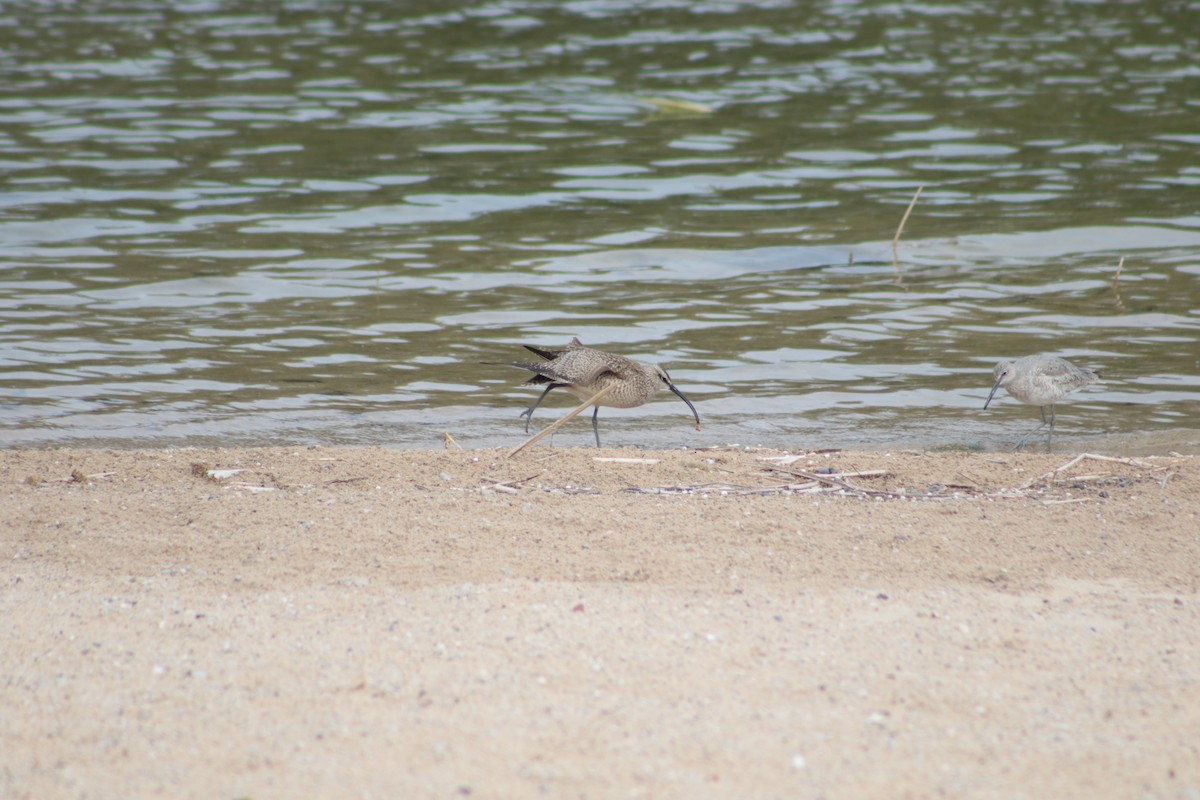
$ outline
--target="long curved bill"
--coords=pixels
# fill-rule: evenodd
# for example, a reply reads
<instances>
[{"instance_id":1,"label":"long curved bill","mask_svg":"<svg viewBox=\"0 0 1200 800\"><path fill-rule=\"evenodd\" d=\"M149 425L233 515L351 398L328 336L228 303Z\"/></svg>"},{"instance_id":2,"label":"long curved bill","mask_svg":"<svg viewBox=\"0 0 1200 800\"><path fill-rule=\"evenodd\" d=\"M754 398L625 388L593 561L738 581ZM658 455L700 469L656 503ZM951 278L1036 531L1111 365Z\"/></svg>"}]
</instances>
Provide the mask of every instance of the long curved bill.
<instances>
[{"instance_id":1,"label":"long curved bill","mask_svg":"<svg viewBox=\"0 0 1200 800\"><path fill-rule=\"evenodd\" d=\"M672 392L687 404L687 405L691 410L695 418L695 429L699 431L701 428L701 423L698 413L690 400L672 383L669 387Z\"/></svg>"}]
</instances>

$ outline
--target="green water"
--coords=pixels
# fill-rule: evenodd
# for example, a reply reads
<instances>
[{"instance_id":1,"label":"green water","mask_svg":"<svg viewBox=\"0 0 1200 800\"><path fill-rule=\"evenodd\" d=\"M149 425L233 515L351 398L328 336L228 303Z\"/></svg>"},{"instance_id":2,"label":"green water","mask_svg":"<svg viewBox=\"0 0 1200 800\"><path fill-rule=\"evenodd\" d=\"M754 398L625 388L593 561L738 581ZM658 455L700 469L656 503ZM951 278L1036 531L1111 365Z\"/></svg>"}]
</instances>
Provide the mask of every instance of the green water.
<instances>
[{"instance_id":1,"label":"green water","mask_svg":"<svg viewBox=\"0 0 1200 800\"><path fill-rule=\"evenodd\" d=\"M878 2L594 2L339 3L93 2L10 6L0 37L0 442L15 446L141 446L304 443L439 446L446 430L466 447L517 444L524 436L518 413L537 397L518 372L477 363L523 358L522 342L558 346L571 339L665 365L706 421L699 433L671 394L643 409L601 411L608 446L944 447L1007 448L1038 421L1038 412L1006 398L982 411L996 360L1045 351L1102 371L1106 380L1059 405L1056 446L1134 451L1200 450L1200 125L1198 7L1179 3L898 4ZM589 445L586 419L556 435L557 445ZM919 185L923 188L892 260L891 237ZM546 421L575 402L552 394L539 414Z\"/></svg>"}]
</instances>

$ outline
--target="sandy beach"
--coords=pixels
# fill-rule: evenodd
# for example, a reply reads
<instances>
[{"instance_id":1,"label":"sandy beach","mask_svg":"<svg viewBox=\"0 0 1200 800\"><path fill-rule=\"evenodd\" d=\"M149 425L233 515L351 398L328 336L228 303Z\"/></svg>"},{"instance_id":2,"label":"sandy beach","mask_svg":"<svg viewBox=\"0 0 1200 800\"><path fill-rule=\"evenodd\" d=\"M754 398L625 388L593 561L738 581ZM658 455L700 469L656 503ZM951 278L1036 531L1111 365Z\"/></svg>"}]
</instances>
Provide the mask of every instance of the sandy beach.
<instances>
[{"instance_id":1,"label":"sandy beach","mask_svg":"<svg viewBox=\"0 0 1200 800\"><path fill-rule=\"evenodd\" d=\"M811 454L737 449L654 451L536 448L509 460L503 451L339 449L334 448L1 451L0 591L0 796L7 798L209 797L826 797L1200 797L1200 467L1195 456L1077 458L1075 453L832 452Z\"/></svg>"}]
</instances>

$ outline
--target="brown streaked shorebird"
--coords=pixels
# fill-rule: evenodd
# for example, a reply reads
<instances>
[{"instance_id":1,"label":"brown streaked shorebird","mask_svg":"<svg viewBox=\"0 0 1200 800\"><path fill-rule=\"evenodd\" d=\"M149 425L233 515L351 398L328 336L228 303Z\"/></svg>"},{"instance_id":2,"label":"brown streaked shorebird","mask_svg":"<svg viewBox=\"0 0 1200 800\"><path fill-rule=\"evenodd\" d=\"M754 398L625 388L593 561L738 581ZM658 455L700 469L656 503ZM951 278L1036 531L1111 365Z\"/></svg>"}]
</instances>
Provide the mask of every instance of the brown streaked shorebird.
<instances>
[{"instance_id":1,"label":"brown streaked shorebird","mask_svg":"<svg viewBox=\"0 0 1200 800\"><path fill-rule=\"evenodd\" d=\"M1004 387L1012 397L1024 404L1040 406L1043 423L1020 439L1014 449L1019 449L1031 436L1044 427L1049 426L1048 436L1053 432L1055 421L1054 405L1072 392L1098 381L1100 376L1094 371L1078 367L1061 358L1045 355L1033 355L1010 361L1000 361L993 369L994 384L984 405L985 410L1000 387ZM1045 407L1050 406L1050 420L1046 420Z\"/></svg>"},{"instance_id":2,"label":"brown streaked shorebird","mask_svg":"<svg viewBox=\"0 0 1200 800\"><path fill-rule=\"evenodd\" d=\"M674 384L666 371L659 366L641 363L625 357L584 346L576 337L564 349L551 350L527 345L523 347L546 360L539 362L508 362L501 365L513 366L535 372L535 376L521 384L527 386L546 386L536 402L519 416L526 417L526 433L534 411L551 390L561 387L582 400L587 400L606 387L614 387L594 408L592 421L597 447L601 447L597 420L599 407L632 408L648 403L659 390L667 388L685 402L694 414L696 429L700 430L700 418L694 406ZM500 364L500 362L482 362L486 364Z\"/></svg>"}]
</instances>

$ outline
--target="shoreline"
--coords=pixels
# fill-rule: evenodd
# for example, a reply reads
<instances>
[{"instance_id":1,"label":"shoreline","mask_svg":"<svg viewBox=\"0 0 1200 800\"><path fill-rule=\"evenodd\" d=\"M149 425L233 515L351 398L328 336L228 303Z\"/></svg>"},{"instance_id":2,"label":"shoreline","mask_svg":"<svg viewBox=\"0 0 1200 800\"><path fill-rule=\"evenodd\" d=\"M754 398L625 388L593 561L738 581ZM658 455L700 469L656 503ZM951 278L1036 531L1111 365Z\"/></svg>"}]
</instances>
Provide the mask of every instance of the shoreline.
<instances>
[{"instance_id":1,"label":"shoreline","mask_svg":"<svg viewBox=\"0 0 1200 800\"><path fill-rule=\"evenodd\" d=\"M5 511L0 542L1 668L9 678L0 703L0 795L16 797L145 796L405 795L903 796L1132 795L1184 796L1200 791L1200 752L1187 733L1200 728L1200 462L1193 456L1075 459L1078 453L656 451L537 447L511 460L499 449L469 451L331 447L5 450L0 455Z\"/></svg>"}]
</instances>

